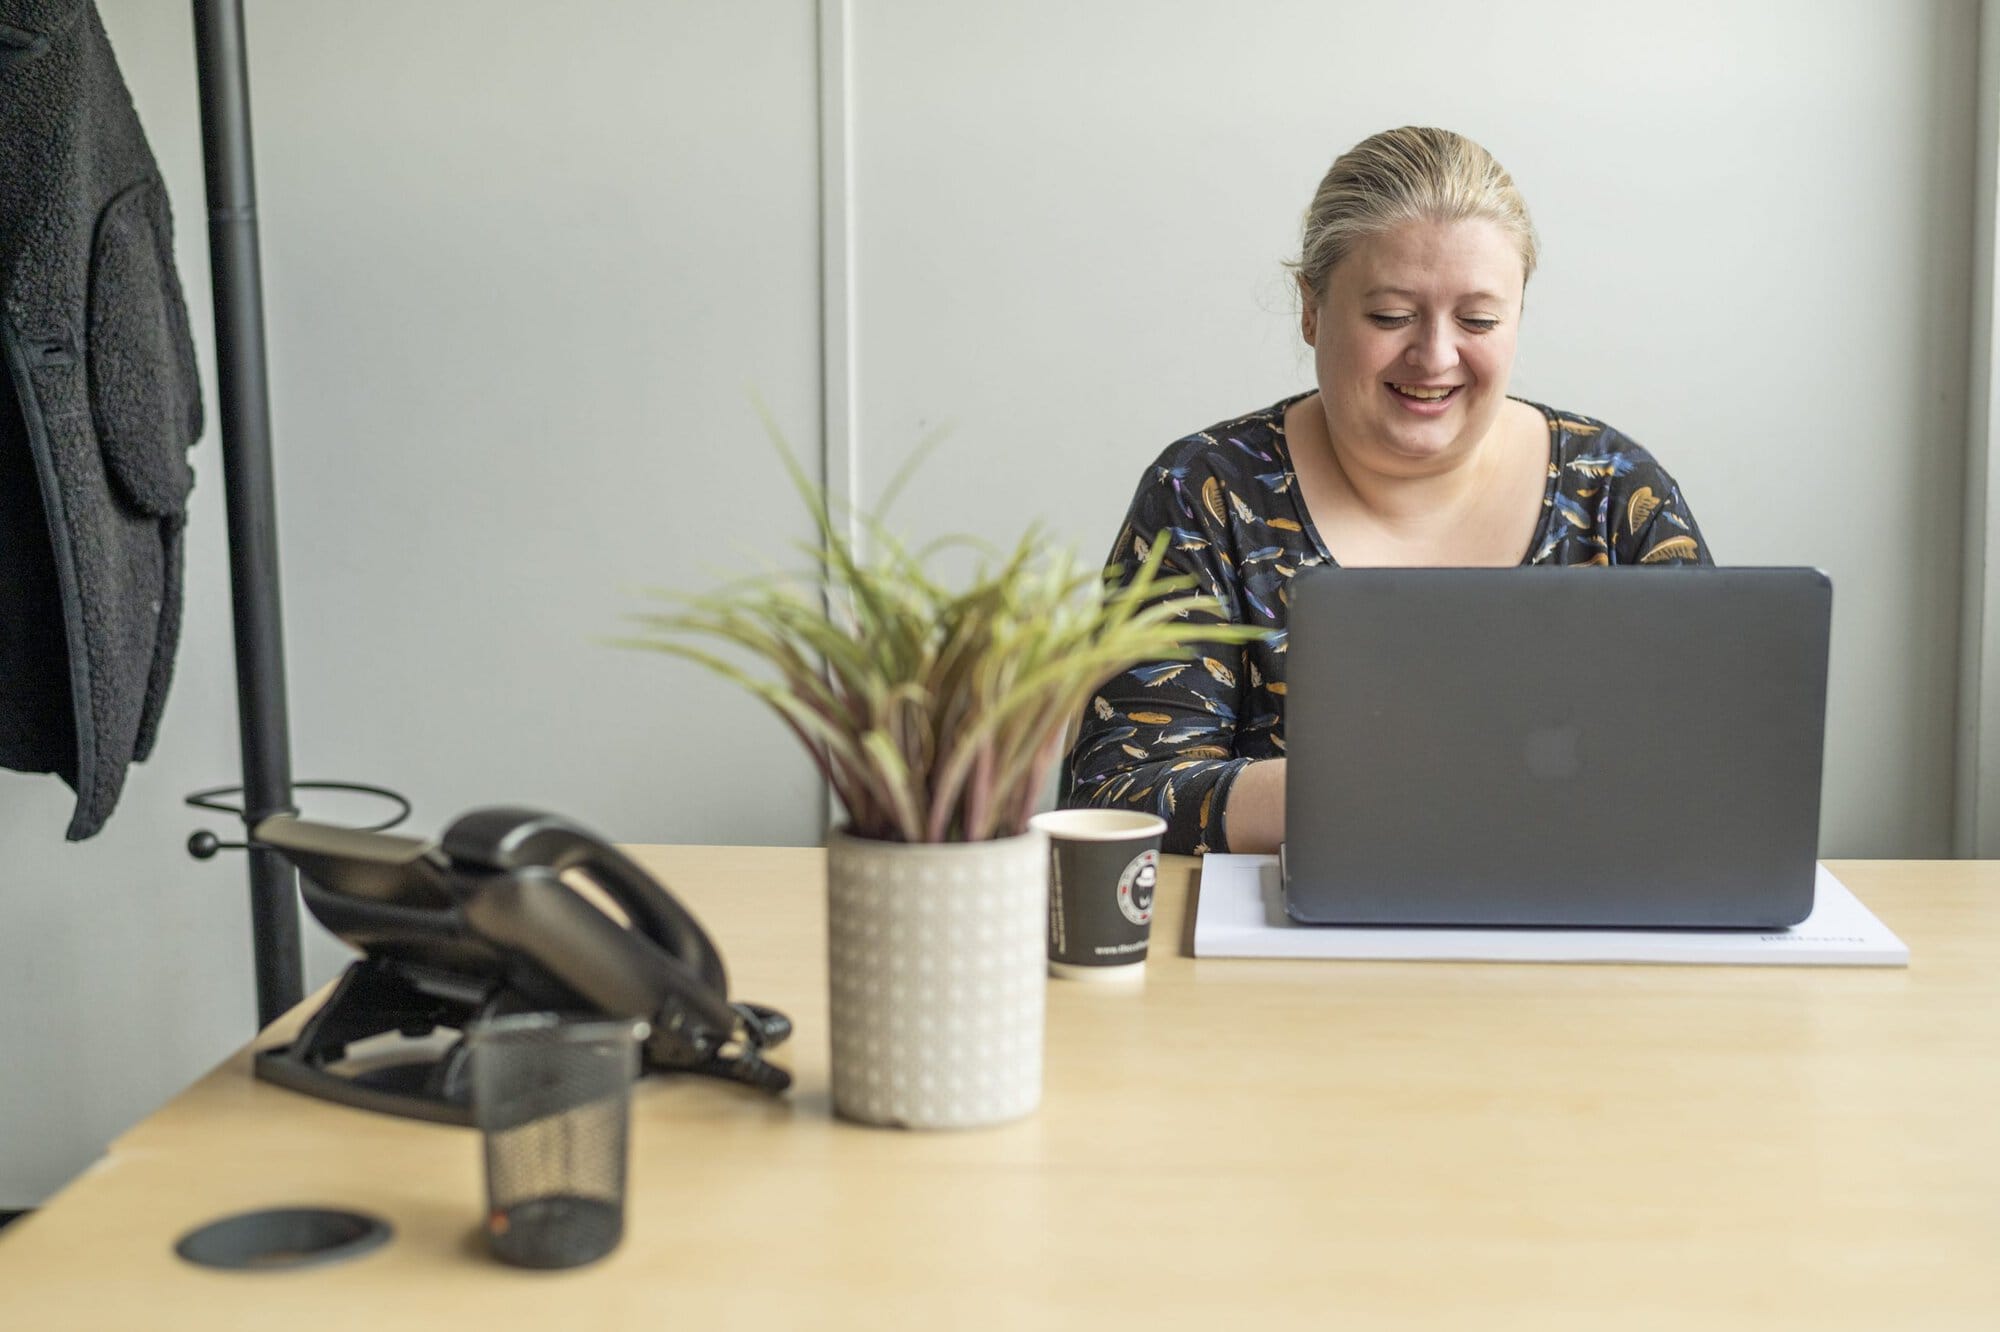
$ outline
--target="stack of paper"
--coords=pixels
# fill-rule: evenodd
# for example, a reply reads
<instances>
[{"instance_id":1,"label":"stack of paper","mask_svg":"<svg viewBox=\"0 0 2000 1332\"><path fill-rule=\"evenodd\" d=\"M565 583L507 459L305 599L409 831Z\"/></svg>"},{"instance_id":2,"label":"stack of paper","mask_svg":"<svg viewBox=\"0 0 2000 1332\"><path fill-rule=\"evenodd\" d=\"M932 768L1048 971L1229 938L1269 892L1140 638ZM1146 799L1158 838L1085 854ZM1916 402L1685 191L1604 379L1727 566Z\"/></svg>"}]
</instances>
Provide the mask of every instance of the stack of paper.
<instances>
[{"instance_id":1,"label":"stack of paper","mask_svg":"<svg viewBox=\"0 0 2000 1332\"><path fill-rule=\"evenodd\" d=\"M1758 964L1907 966L1908 948L1821 864L1817 875L1814 910L1806 920L1788 930L1750 931L1344 927L1299 925L1285 913L1276 857L1212 854L1203 858L1193 947L1196 957Z\"/></svg>"}]
</instances>

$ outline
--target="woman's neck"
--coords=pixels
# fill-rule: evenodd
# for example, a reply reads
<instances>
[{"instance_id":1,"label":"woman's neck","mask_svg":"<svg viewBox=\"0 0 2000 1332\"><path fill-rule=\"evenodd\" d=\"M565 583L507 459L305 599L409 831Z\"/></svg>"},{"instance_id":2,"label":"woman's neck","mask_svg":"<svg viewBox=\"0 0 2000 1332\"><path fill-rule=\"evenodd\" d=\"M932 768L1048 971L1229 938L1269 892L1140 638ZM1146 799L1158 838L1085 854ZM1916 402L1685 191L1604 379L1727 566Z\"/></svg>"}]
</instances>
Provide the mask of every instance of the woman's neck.
<instances>
[{"instance_id":1,"label":"woman's neck","mask_svg":"<svg viewBox=\"0 0 2000 1332\"><path fill-rule=\"evenodd\" d=\"M1502 433L1497 423L1472 450L1442 461L1435 470L1405 475L1370 468L1362 460L1362 452L1333 437L1320 394L1314 393L1294 406L1300 420L1288 423L1288 438L1294 426L1303 426L1303 438L1293 438L1294 469L1320 471L1321 490L1330 490L1343 508L1386 531L1418 537L1453 526L1490 486L1500 450L1494 445Z\"/></svg>"}]
</instances>

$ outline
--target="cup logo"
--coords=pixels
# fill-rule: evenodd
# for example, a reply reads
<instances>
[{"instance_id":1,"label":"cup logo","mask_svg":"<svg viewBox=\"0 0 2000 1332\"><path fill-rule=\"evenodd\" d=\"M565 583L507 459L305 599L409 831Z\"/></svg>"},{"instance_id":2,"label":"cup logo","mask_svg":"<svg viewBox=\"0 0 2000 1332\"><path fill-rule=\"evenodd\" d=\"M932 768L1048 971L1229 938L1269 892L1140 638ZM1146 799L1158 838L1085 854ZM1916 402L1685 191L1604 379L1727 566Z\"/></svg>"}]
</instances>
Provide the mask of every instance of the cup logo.
<instances>
[{"instance_id":1,"label":"cup logo","mask_svg":"<svg viewBox=\"0 0 2000 1332\"><path fill-rule=\"evenodd\" d=\"M1157 876L1157 851L1147 850L1130 861L1124 869L1118 881L1117 900L1121 914L1134 925L1144 925L1150 922Z\"/></svg>"}]
</instances>

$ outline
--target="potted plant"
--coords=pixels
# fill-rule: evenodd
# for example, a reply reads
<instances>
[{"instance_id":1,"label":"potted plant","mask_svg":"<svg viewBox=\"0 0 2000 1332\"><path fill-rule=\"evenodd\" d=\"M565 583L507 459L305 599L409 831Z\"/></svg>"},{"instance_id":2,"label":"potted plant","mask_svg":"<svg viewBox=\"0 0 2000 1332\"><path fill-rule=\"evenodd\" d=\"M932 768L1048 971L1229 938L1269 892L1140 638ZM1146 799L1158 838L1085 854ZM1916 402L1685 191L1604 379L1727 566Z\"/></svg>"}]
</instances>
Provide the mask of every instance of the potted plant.
<instances>
[{"instance_id":1,"label":"potted plant","mask_svg":"<svg viewBox=\"0 0 2000 1332\"><path fill-rule=\"evenodd\" d=\"M1060 757L1064 732L1106 678L1140 661L1191 657L1196 642L1245 641L1262 631L1215 622L1213 599L1191 594L1192 579L1160 576L1168 534L1154 541L1136 577L1116 588L1065 552L1044 552L1033 529L1008 554L987 553L965 587L946 588L925 567L939 547L913 553L874 516L861 516L862 544L844 535L828 495L808 479L774 428L773 439L820 535L806 573L758 575L701 595L650 590L675 608L632 616L647 632L622 642L695 660L762 699L801 740L848 815L827 839L832 1098L842 1116L872 1124L964 1128L1029 1114L1040 1102L1048 865L1045 837L1027 826ZM761 671L721 656L702 643L736 649ZM911 470L906 464L879 512Z\"/></svg>"}]
</instances>

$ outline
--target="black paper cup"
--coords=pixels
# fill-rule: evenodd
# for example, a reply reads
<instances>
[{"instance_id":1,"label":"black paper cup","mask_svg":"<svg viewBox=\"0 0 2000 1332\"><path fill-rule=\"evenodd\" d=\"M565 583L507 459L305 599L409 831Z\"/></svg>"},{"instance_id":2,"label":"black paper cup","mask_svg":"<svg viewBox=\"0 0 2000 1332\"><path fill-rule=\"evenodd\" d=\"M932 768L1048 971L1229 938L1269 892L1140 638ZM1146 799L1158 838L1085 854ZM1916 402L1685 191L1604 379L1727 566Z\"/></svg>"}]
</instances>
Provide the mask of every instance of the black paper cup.
<instances>
[{"instance_id":1,"label":"black paper cup","mask_svg":"<svg viewBox=\"0 0 2000 1332\"><path fill-rule=\"evenodd\" d=\"M1128 810L1074 809L1040 814L1030 822L1050 838L1049 972L1056 977L1083 980L1135 980L1143 977L1149 941L1159 850L1167 824L1157 816Z\"/></svg>"}]
</instances>

